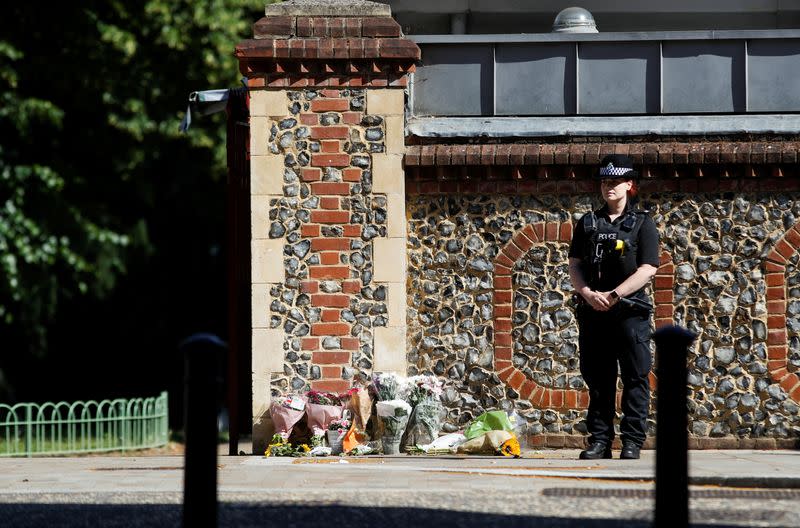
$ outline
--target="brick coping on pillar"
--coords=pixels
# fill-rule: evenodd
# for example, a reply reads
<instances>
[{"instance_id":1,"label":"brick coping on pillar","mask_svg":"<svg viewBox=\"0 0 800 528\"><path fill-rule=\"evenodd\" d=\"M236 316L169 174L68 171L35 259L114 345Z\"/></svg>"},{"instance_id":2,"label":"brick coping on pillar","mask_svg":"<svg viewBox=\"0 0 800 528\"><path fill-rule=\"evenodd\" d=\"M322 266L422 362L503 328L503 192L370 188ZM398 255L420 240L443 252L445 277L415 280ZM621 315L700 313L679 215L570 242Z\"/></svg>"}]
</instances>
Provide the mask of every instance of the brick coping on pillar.
<instances>
[{"instance_id":1,"label":"brick coping on pillar","mask_svg":"<svg viewBox=\"0 0 800 528\"><path fill-rule=\"evenodd\" d=\"M403 36L399 24L389 16L339 17L321 17L297 15L276 16L269 14L254 24L254 38L242 41L236 47L235 54L239 60L240 72L246 76L249 88L358 87L384 88L389 87L407 87L407 74L414 72L421 53L417 44Z\"/></svg>"}]
</instances>

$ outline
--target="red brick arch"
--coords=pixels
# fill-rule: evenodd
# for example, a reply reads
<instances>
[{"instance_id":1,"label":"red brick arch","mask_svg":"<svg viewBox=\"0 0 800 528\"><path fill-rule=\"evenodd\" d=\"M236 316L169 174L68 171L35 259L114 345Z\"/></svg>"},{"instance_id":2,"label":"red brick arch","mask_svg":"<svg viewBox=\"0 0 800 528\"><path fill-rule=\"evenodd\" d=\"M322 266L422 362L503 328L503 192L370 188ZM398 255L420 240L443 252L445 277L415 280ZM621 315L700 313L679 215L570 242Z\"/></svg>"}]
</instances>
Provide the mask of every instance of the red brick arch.
<instances>
[{"instance_id":1,"label":"red brick arch","mask_svg":"<svg viewBox=\"0 0 800 528\"><path fill-rule=\"evenodd\" d=\"M573 228L571 222L543 222L529 225L516 233L512 238L500 251L494 262L494 354L495 370L502 381L519 393L521 399L528 399L535 407L566 410L587 408L589 400L588 391L572 389L555 389L541 386L529 378L520 370L513 366L513 342L512 335L513 293L512 274L515 264L536 244L550 241L567 243L571 241ZM672 323L674 311L673 300L674 268L670 253L662 252L654 286L655 306L655 321L657 327ZM655 388L655 376L650 374L651 387ZM620 394L616 397L618 407Z\"/></svg>"},{"instance_id":2,"label":"red brick arch","mask_svg":"<svg viewBox=\"0 0 800 528\"><path fill-rule=\"evenodd\" d=\"M789 351L786 325L787 303L786 266L789 260L800 248L800 222L786 232L782 238L777 241L768 255L764 265L766 273L767 324L768 334L767 340L768 348L768 368L771 379L778 383L795 402L800 402L800 377L795 373L788 371L788 359Z\"/></svg>"}]
</instances>

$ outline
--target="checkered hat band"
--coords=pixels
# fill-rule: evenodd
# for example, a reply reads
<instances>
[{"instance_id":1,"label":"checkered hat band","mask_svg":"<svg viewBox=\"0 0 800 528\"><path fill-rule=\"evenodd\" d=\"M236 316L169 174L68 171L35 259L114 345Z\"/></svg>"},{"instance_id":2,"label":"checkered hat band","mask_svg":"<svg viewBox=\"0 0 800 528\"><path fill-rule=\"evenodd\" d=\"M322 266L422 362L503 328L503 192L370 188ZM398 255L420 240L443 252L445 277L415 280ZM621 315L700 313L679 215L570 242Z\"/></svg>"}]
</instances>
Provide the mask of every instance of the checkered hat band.
<instances>
[{"instance_id":1,"label":"checkered hat band","mask_svg":"<svg viewBox=\"0 0 800 528\"><path fill-rule=\"evenodd\" d=\"M634 169L630 168L620 167L607 166L600 169L600 175L623 176Z\"/></svg>"}]
</instances>

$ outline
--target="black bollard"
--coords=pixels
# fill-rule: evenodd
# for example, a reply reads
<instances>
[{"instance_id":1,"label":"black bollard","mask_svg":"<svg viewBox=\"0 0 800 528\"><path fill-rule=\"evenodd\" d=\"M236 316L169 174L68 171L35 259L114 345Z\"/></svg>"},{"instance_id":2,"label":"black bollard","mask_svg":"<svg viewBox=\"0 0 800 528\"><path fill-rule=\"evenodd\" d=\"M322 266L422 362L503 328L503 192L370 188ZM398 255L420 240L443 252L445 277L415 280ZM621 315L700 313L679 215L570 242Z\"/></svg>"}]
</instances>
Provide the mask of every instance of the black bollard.
<instances>
[{"instance_id":1,"label":"black bollard","mask_svg":"<svg viewBox=\"0 0 800 528\"><path fill-rule=\"evenodd\" d=\"M687 392L687 363L688 347L696 337L694 333L677 326L667 326L656 331L653 337L656 344L658 385L657 396L656 475L655 528L679 528L688 527L689 517L688 475Z\"/></svg>"},{"instance_id":2,"label":"black bollard","mask_svg":"<svg viewBox=\"0 0 800 528\"><path fill-rule=\"evenodd\" d=\"M208 334L195 334L181 343L179 348L183 351L185 364L185 445L183 527L192 528L200 526L217 527L217 445L218 441L217 418L220 389L220 361L226 345L218 337Z\"/></svg>"}]
</instances>

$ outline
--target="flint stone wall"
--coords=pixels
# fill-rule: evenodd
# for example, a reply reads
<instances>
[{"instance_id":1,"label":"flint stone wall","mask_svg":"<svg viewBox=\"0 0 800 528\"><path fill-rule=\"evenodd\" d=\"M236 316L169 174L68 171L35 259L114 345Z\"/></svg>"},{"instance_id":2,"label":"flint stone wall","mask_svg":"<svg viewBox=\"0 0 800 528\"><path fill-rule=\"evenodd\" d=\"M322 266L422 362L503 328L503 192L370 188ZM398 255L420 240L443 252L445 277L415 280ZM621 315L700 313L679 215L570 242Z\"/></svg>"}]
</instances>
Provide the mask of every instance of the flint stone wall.
<instances>
[{"instance_id":1,"label":"flint stone wall","mask_svg":"<svg viewBox=\"0 0 800 528\"><path fill-rule=\"evenodd\" d=\"M694 194L672 193L642 195L642 206L650 210L661 235L662 248L674 261L673 310L675 323L688 327L699 335L689 355L689 431L695 437L748 439L769 438L796 438L800 432L797 402L788 397L786 389L771 379L768 369L768 350L766 258L776 243L800 218L800 193L725 193ZM407 202L409 263L408 312L408 346L409 374L435 374L447 380L444 400L448 409L447 432L458 429L484 411L496 408L518 412L527 421L531 435L572 435L585 433L585 408L535 407L494 372L494 259L508 241L527 226L549 222L569 224L600 203L596 194L558 195L419 195L410 195ZM556 389L585 389L578 365L577 327L569 300L572 294L567 267L568 236L535 244L513 264L512 364L539 386ZM796 252L786 265L788 352L786 370L795 374L800 366L800 265ZM651 436L655 431L653 398L648 426Z\"/></svg>"}]
</instances>

